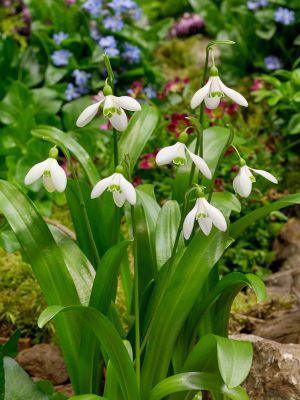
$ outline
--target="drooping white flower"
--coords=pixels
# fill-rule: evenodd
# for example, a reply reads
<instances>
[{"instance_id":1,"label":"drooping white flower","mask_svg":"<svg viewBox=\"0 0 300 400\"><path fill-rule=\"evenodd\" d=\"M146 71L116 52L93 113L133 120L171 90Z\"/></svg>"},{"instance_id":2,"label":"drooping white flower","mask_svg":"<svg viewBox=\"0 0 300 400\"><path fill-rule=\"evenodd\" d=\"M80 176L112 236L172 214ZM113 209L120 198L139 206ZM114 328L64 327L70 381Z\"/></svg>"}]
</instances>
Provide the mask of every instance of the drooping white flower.
<instances>
[{"instance_id":1,"label":"drooping white flower","mask_svg":"<svg viewBox=\"0 0 300 400\"><path fill-rule=\"evenodd\" d=\"M278 183L277 179L271 174L268 172L263 170L259 170L251 168L246 165L245 166L244 160L242 160L240 169L238 175L234 178L233 183L233 187L236 193L237 193L242 197L248 197L250 194L252 190L252 183L256 181L256 180L252 173L250 172L252 171L262 176L268 180L276 184Z\"/></svg>"},{"instance_id":2,"label":"drooping white flower","mask_svg":"<svg viewBox=\"0 0 300 400\"><path fill-rule=\"evenodd\" d=\"M214 109L218 107L221 99L223 97L226 95L238 104L244 106L248 106L248 102L241 94L234 90L229 88L223 83L218 75L218 71L216 67L213 66L210 70L210 76L206 84L196 92L193 96L191 100L191 108L194 109L199 106L202 102L204 100L206 107L210 109Z\"/></svg>"},{"instance_id":3,"label":"drooping white flower","mask_svg":"<svg viewBox=\"0 0 300 400\"><path fill-rule=\"evenodd\" d=\"M117 97L112 94L112 90L110 86L106 84L103 90L104 98L96 103L89 106L85 109L83 111L79 116L76 123L77 127L83 127L89 123L97 113L101 104L103 104L103 114L111 123L114 128L119 131L125 131L128 125L128 120L126 114L123 110L136 111L141 111L141 106L137 101L131 97L127 96L123 96Z\"/></svg>"},{"instance_id":4,"label":"drooping white flower","mask_svg":"<svg viewBox=\"0 0 300 400\"><path fill-rule=\"evenodd\" d=\"M176 165L186 165L186 151L196 166L200 171L206 178L211 179L212 175L210 170L203 158L193 153L187 148L185 144L181 142L177 142L177 143L171 146L167 146L159 151L156 156L156 162L159 166L168 164L173 162Z\"/></svg>"},{"instance_id":5,"label":"drooping white flower","mask_svg":"<svg viewBox=\"0 0 300 400\"><path fill-rule=\"evenodd\" d=\"M26 185L30 185L42 177L45 189L49 192L53 192L55 191L62 192L65 190L67 182L67 177L65 172L63 168L57 162L56 158L50 157L44 161L37 164L32 167L27 174L24 181Z\"/></svg>"},{"instance_id":6,"label":"drooping white flower","mask_svg":"<svg viewBox=\"0 0 300 400\"><path fill-rule=\"evenodd\" d=\"M194 226L194 222L197 220L200 227L204 234L208 236L211 231L213 225L221 231L226 231L227 225L225 218L220 210L213 206L203 197L199 197L196 201L194 208L188 213L184 221L183 228L183 233L186 240L190 238Z\"/></svg>"},{"instance_id":7,"label":"drooping white flower","mask_svg":"<svg viewBox=\"0 0 300 400\"><path fill-rule=\"evenodd\" d=\"M93 199L102 195L107 188L112 193L115 204L119 207L122 207L126 199L132 205L136 204L136 192L134 186L128 181L124 177L122 173L116 172L108 177L99 181L94 187L91 194L91 198Z\"/></svg>"}]
</instances>

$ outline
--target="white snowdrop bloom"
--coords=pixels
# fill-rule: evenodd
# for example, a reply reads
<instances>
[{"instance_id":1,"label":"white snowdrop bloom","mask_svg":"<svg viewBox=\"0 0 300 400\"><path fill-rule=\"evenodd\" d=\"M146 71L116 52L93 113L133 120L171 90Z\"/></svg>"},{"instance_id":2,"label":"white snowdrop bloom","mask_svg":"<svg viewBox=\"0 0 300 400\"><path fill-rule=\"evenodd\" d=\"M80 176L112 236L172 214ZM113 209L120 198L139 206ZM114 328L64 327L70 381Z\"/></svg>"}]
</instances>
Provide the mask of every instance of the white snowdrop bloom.
<instances>
[{"instance_id":1,"label":"white snowdrop bloom","mask_svg":"<svg viewBox=\"0 0 300 400\"><path fill-rule=\"evenodd\" d=\"M187 148L185 144L181 142L177 142L177 143L171 146L167 146L159 151L156 156L156 162L159 166L168 164L173 162L176 165L186 165L186 151L196 166L200 171L206 178L211 179L212 175L210 170L207 164L204 159L197 155L193 153Z\"/></svg>"},{"instance_id":2,"label":"white snowdrop bloom","mask_svg":"<svg viewBox=\"0 0 300 400\"><path fill-rule=\"evenodd\" d=\"M44 186L48 192L53 192L55 191L62 192L65 190L67 182L67 177L64 169L60 166L55 158L49 157L48 159L33 166L29 171L26 176L24 181L26 185L30 185L42 177Z\"/></svg>"},{"instance_id":3,"label":"white snowdrop bloom","mask_svg":"<svg viewBox=\"0 0 300 400\"><path fill-rule=\"evenodd\" d=\"M83 127L89 123L97 113L99 109L100 105L103 105L103 114L111 123L114 128L119 131L125 131L128 125L128 120L126 114L123 110L136 111L140 111L141 107L138 101L128 96L122 96L118 97L113 95L111 87L105 84L103 91L105 97L99 101L87 107L79 116L76 123L77 127Z\"/></svg>"},{"instance_id":4,"label":"white snowdrop bloom","mask_svg":"<svg viewBox=\"0 0 300 400\"><path fill-rule=\"evenodd\" d=\"M221 231L226 231L227 225L225 218L220 210L213 206L203 197L199 197L196 201L194 208L188 213L184 221L183 228L183 233L186 240L190 238L194 226L194 222L197 220L200 227L204 234L208 236L211 231L213 225Z\"/></svg>"},{"instance_id":5,"label":"white snowdrop bloom","mask_svg":"<svg viewBox=\"0 0 300 400\"><path fill-rule=\"evenodd\" d=\"M237 193L242 197L248 197L250 194L252 190L252 183L256 181L256 180L252 173L250 172L252 171L262 176L273 183L277 184L278 182L276 178L271 174L267 171L254 169L249 167L242 162L243 165L241 165L238 175L234 178L233 183L233 187L236 193Z\"/></svg>"},{"instance_id":6,"label":"white snowdrop bloom","mask_svg":"<svg viewBox=\"0 0 300 400\"><path fill-rule=\"evenodd\" d=\"M241 94L234 90L229 88L223 83L218 75L218 70L214 65L210 70L210 76L206 84L196 92L193 96L191 100L191 108L194 109L199 106L202 102L204 100L206 107L210 109L214 109L218 107L221 99L223 97L226 95L238 104L244 106L248 106L248 102Z\"/></svg>"},{"instance_id":7,"label":"white snowdrop bloom","mask_svg":"<svg viewBox=\"0 0 300 400\"><path fill-rule=\"evenodd\" d=\"M94 187L91 194L91 198L93 199L102 195L107 188L112 193L115 204L119 207L122 207L126 199L131 205L135 205L136 201L136 191L133 185L123 177L122 173L116 172L114 174L106 178L99 181Z\"/></svg>"}]
</instances>

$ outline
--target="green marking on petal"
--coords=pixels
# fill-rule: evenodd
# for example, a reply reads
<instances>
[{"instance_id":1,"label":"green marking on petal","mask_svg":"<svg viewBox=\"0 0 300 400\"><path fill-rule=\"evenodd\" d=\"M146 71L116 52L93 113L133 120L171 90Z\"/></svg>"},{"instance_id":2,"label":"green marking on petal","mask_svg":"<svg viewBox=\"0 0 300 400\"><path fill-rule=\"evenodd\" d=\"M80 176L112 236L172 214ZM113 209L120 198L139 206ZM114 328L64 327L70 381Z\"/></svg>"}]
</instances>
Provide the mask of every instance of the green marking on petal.
<instances>
[{"instance_id":1,"label":"green marking on petal","mask_svg":"<svg viewBox=\"0 0 300 400\"><path fill-rule=\"evenodd\" d=\"M207 214L203 212L202 213L198 213L197 216L198 221L200 219L207 218Z\"/></svg>"},{"instance_id":2,"label":"green marking on petal","mask_svg":"<svg viewBox=\"0 0 300 400\"><path fill-rule=\"evenodd\" d=\"M222 92L211 92L210 95L210 97L222 97Z\"/></svg>"},{"instance_id":3,"label":"green marking on petal","mask_svg":"<svg viewBox=\"0 0 300 400\"><path fill-rule=\"evenodd\" d=\"M187 160L181 157L176 157L173 161L174 164L180 166L185 165L186 161Z\"/></svg>"},{"instance_id":4,"label":"green marking on petal","mask_svg":"<svg viewBox=\"0 0 300 400\"><path fill-rule=\"evenodd\" d=\"M47 171L44 171L43 176L46 177L51 177L51 174L49 170L45 170Z\"/></svg>"},{"instance_id":5,"label":"green marking on petal","mask_svg":"<svg viewBox=\"0 0 300 400\"><path fill-rule=\"evenodd\" d=\"M256 180L254 176L252 174L250 177L251 182L254 182L252 183L256 182Z\"/></svg>"},{"instance_id":6,"label":"green marking on petal","mask_svg":"<svg viewBox=\"0 0 300 400\"><path fill-rule=\"evenodd\" d=\"M111 192L117 191L121 193L120 188L120 186L116 184L113 184L109 186L108 190Z\"/></svg>"}]
</instances>

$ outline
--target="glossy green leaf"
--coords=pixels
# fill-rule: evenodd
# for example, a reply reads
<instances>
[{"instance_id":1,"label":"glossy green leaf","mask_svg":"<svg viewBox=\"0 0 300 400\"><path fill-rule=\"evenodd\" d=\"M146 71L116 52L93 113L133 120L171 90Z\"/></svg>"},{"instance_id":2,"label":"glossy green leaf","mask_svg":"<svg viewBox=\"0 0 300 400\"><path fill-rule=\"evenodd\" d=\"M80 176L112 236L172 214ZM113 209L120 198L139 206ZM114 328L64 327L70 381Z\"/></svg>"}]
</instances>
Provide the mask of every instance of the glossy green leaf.
<instances>
[{"instance_id":1,"label":"glossy green leaf","mask_svg":"<svg viewBox=\"0 0 300 400\"><path fill-rule=\"evenodd\" d=\"M240 236L247 227L258 220L264 217L272 212L294 204L300 204L300 193L296 193L288 196L273 203L260 208L253 211L249 213L235 222L230 226L230 236L235 239Z\"/></svg>"},{"instance_id":2,"label":"glossy green leaf","mask_svg":"<svg viewBox=\"0 0 300 400\"><path fill-rule=\"evenodd\" d=\"M234 211L240 213L241 209L241 204L237 197L232 193L230 192L214 192L212 195L211 202L214 206L223 211L225 215L228 214L228 210L230 211Z\"/></svg>"},{"instance_id":3,"label":"glossy green leaf","mask_svg":"<svg viewBox=\"0 0 300 400\"><path fill-rule=\"evenodd\" d=\"M143 105L141 111L134 113L130 120L128 127L125 132L121 136L119 142L119 158L121 162L123 160L125 155L129 155L129 165L130 173L132 173L134 166L138 159L145 146L152 134L158 122L159 115L157 109L153 107L147 105Z\"/></svg>"},{"instance_id":4,"label":"glossy green leaf","mask_svg":"<svg viewBox=\"0 0 300 400\"><path fill-rule=\"evenodd\" d=\"M58 314L68 312L79 314L83 323L90 327L96 335L104 350L107 354L117 374L118 378L124 397L128 400L138 400L139 398L138 389L134 370L127 350L111 322L101 313L97 310L91 307L75 306L64 307L60 306L50 306L39 316L38 325L42 327L53 318L58 316Z\"/></svg>"},{"instance_id":5,"label":"glossy green leaf","mask_svg":"<svg viewBox=\"0 0 300 400\"><path fill-rule=\"evenodd\" d=\"M179 227L181 216L180 207L176 201L169 201L164 204L159 213L157 221L155 238L156 252L156 256L158 268L165 264L167 260L171 257L172 251L176 236ZM180 244L183 245L183 242Z\"/></svg>"},{"instance_id":6,"label":"glossy green leaf","mask_svg":"<svg viewBox=\"0 0 300 400\"><path fill-rule=\"evenodd\" d=\"M182 391L201 390L205 390L222 393L232 400L250 400L244 389L240 387L229 389L217 375L200 372L189 372L172 376L165 379L156 385L151 391L149 396L149 400L160 400L173 393Z\"/></svg>"},{"instance_id":7,"label":"glossy green leaf","mask_svg":"<svg viewBox=\"0 0 300 400\"><path fill-rule=\"evenodd\" d=\"M98 172L89 155L86 151L71 135L67 134L60 130L54 127L41 125L37 127L31 131L32 135L41 139L57 144L58 146L65 147L74 155L81 165L85 172L91 184L91 185L95 185L100 179Z\"/></svg>"},{"instance_id":8,"label":"glossy green leaf","mask_svg":"<svg viewBox=\"0 0 300 400\"><path fill-rule=\"evenodd\" d=\"M165 293L159 304L152 310L152 329L149 337L142 370L142 385L143 391L142 396L147 396L148 391L158 382L166 377L174 346L184 323L192 308L207 278L210 271L222 255L224 251L231 242L227 235L218 231L214 231L209 236L205 237L199 233L195 235L185 252L176 266L176 269L172 275L166 273L168 280L168 288L163 285L156 285ZM158 290L153 297L155 302L156 297L160 298L160 294ZM148 308L151 310L151 303ZM160 353L160 357L156 356ZM164 272L164 269L159 270Z\"/></svg>"},{"instance_id":9,"label":"glossy green leaf","mask_svg":"<svg viewBox=\"0 0 300 400\"><path fill-rule=\"evenodd\" d=\"M39 389L34 383L29 376L14 359L7 357L4 358L5 380L5 400L23 400L27 399L34 400L48 400L48 396Z\"/></svg>"}]
</instances>

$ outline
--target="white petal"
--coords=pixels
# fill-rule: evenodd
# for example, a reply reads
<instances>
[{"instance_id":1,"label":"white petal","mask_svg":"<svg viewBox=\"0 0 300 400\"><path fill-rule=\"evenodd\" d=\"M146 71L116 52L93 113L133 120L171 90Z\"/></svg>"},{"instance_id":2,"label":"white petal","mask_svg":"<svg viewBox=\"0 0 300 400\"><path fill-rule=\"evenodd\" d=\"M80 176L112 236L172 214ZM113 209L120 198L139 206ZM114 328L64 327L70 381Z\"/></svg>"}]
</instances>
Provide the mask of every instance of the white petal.
<instances>
[{"instance_id":1,"label":"white petal","mask_svg":"<svg viewBox=\"0 0 300 400\"><path fill-rule=\"evenodd\" d=\"M158 152L156 156L156 161L157 165L165 165L171 163L178 153L178 150L182 144L183 143L177 143L173 145L165 147Z\"/></svg>"},{"instance_id":2,"label":"white petal","mask_svg":"<svg viewBox=\"0 0 300 400\"><path fill-rule=\"evenodd\" d=\"M89 106L83 110L83 111L79 116L76 122L76 124L78 127L82 127L88 124L93 118L97 113L100 105L104 100L103 98L102 100L96 103Z\"/></svg>"},{"instance_id":3,"label":"white petal","mask_svg":"<svg viewBox=\"0 0 300 400\"><path fill-rule=\"evenodd\" d=\"M133 185L122 176L124 175L121 175L120 178L120 187L122 192L125 196L126 200L132 205L134 205L136 202L136 191Z\"/></svg>"},{"instance_id":4,"label":"white petal","mask_svg":"<svg viewBox=\"0 0 300 400\"><path fill-rule=\"evenodd\" d=\"M120 112L121 110L121 114L115 113L113 115L109 120L114 128L117 130L122 132L125 131L128 125L128 122L127 117L123 109L121 107Z\"/></svg>"},{"instance_id":5,"label":"white petal","mask_svg":"<svg viewBox=\"0 0 300 400\"><path fill-rule=\"evenodd\" d=\"M123 206L126 198L125 197L124 193L118 192L119 191L115 191L112 193L113 197L115 203L119 208Z\"/></svg>"},{"instance_id":6,"label":"white petal","mask_svg":"<svg viewBox=\"0 0 300 400\"><path fill-rule=\"evenodd\" d=\"M242 166L244 167L241 167L239 172L237 176L234 178L233 185L235 192L239 194L242 197L247 197L250 195L252 188L252 182L250 178L249 172L250 172L247 166Z\"/></svg>"},{"instance_id":7,"label":"white petal","mask_svg":"<svg viewBox=\"0 0 300 400\"><path fill-rule=\"evenodd\" d=\"M141 110L141 106L139 102L133 98L128 96L124 96L116 97L115 95L114 99L116 104L120 107L126 110L133 111L139 111Z\"/></svg>"},{"instance_id":8,"label":"white petal","mask_svg":"<svg viewBox=\"0 0 300 400\"><path fill-rule=\"evenodd\" d=\"M53 181L51 177L52 176L43 176L43 184L46 190L50 193L54 192L56 189L53 183Z\"/></svg>"},{"instance_id":9,"label":"white petal","mask_svg":"<svg viewBox=\"0 0 300 400\"><path fill-rule=\"evenodd\" d=\"M206 218L202 218L198 219L198 222L201 229L206 236L208 236L210 234L212 227L212 219L208 217Z\"/></svg>"},{"instance_id":10,"label":"white petal","mask_svg":"<svg viewBox=\"0 0 300 400\"><path fill-rule=\"evenodd\" d=\"M238 104L244 106L248 106L248 102L247 101L241 94L234 90L229 88L222 82L220 78L218 78L219 82L220 85L224 94L230 98Z\"/></svg>"},{"instance_id":11,"label":"white petal","mask_svg":"<svg viewBox=\"0 0 300 400\"><path fill-rule=\"evenodd\" d=\"M24 182L27 185L29 185L33 183L39 179L43 174L46 169L49 168L49 159L48 159L35 165L31 168L25 177Z\"/></svg>"},{"instance_id":12,"label":"white petal","mask_svg":"<svg viewBox=\"0 0 300 400\"><path fill-rule=\"evenodd\" d=\"M197 210L198 209L197 204L196 204L193 209L189 212L185 218L183 225L183 234L185 239L188 240L190 237L193 230L194 223L196 218Z\"/></svg>"},{"instance_id":13,"label":"white petal","mask_svg":"<svg viewBox=\"0 0 300 400\"><path fill-rule=\"evenodd\" d=\"M221 98L216 96L214 97L206 97L204 100L205 104L208 109L215 109L219 106Z\"/></svg>"},{"instance_id":14,"label":"white petal","mask_svg":"<svg viewBox=\"0 0 300 400\"><path fill-rule=\"evenodd\" d=\"M64 170L58 163L56 159L51 159L50 166L50 170L51 178L53 185L58 192L62 192L65 190L67 183L67 178L66 174Z\"/></svg>"},{"instance_id":15,"label":"white petal","mask_svg":"<svg viewBox=\"0 0 300 400\"><path fill-rule=\"evenodd\" d=\"M94 187L91 193L91 198L93 199L100 196L108 187L110 185L115 174L112 175L99 181Z\"/></svg>"},{"instance_id":16,"label":"white petal","mask_svg":"<svg viewBox=\"0 0 300 400\"><path fill-rule=\"evenodd\" d=\"M115 97L113 95L109 95L105 97L103 107L104 111L105 109L114 108L115 106Z\"/></svg>"},{"instance_id":17,"label":"white petal","mask_svg":"<svg viewBox=\"0 0 300 400\"><path fill-rule=\"evenodd\" d=\"M203 198L203 202L208 215L211 219L213 224L220 230L222 231L226 231L227 227L226 219L225 218L220 210L210 204L207 200Z\"/></svg>"},{"instance_id":18,"label":"white petal","mask_svg":"<svg viewBox=\"0 0 300 400\"><path fill-rule=\"evenodd\" d=\"M268 172L263 170L259 170L251 168L248 169L250 169L256 173L262 176L268 180L276 184L278 183L278 180L273 175Z\"/></svg>"},{"instance_id":19,"label":"white petal","mask_svg":"<svg viewBox=\"0 0 300 400\"><path fill-rule=\"evenodd\" d=\"M212 78L210 77L207 83L194 94L191 100L191 108L194 109L201 104L201 103L207 95L209 92L209 90Z\"/></svg>"},{"instance_id":20,"label":"white petal","mask_svg":"<svg viewBox=\"0 0 300 400\"><path fill-rule=\"evenodd\" d=\"M193 153L186 148L186 149L192 160L200 171L207 179L211 179L212 177L211 171L205 161L199 156Z\"/></svg>"}]
</instances>

